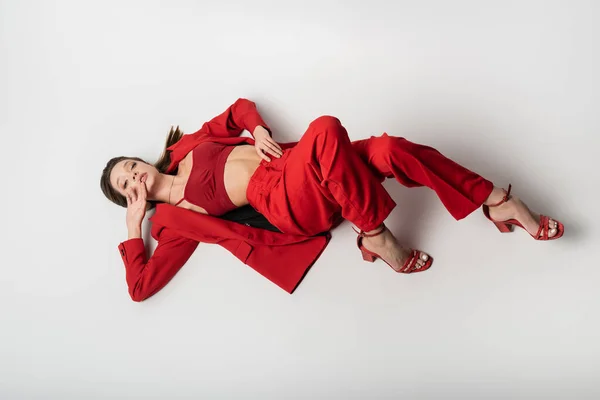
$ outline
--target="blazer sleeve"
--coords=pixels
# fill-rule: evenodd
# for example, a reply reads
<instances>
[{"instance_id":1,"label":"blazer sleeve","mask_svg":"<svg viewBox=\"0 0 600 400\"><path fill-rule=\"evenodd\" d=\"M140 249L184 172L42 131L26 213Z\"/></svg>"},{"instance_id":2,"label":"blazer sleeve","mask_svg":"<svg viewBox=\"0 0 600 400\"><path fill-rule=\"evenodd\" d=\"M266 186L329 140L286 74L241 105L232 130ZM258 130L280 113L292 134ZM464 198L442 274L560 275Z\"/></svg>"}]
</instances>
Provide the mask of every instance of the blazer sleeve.
<instances>
[{"instance_id":1,"label":"blazer sleeve","mask_svg":"<svg viewBox=\"0 0 600 400\"><path fill-rule=\"evenodd\" d=\"M222 113L209 121L204 123L200 130L193 135L207 135L219 137L234 137L240 135L244 129L248 130L252 136L255 128L260 125L266 129L272 137L271 130L261 117L257 110L255 103L247 99L239 98Z\"/></svg>"},{"instance_id":2,"label":"blazer sleeve","mask_svg":"<svg viewBox=\"0 0 600 400\"><path fill-rule=\"evenodd\" d=\"M148 260L143 240L139 238L130 239L119 244L118 248L125 265L127 282L129 293L133 301L140 302L152 296L165 286L188 260L198 246L198 242L179 235L169 228L162 228L157 236L158 244L154 252Z\"/></svg>"}]
</instances>

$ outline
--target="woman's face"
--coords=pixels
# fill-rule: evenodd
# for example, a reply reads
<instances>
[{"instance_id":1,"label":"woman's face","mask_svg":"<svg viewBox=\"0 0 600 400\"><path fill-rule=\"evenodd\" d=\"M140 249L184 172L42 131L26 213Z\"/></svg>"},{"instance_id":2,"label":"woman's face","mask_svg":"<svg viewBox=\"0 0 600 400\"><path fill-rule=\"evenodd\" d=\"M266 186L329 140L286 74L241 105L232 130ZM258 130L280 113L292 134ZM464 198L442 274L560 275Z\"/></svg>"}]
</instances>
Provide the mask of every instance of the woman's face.
<instances>
[{"instance_id":1,"label":"woman's face","mask_svg":"<svg viewBox=\"0 0 600 400\"><path fill-rule=\"evenodd\" d=\"M129 159L121 161L115 165L110 174L110 182L114 189L124 196L131 192L132 188L138 186L141 180L145 183L148 193L152 192L153 185L154 185L159 174L158 170L153 166L140 161Z\"/></svg>"}]
</instances>

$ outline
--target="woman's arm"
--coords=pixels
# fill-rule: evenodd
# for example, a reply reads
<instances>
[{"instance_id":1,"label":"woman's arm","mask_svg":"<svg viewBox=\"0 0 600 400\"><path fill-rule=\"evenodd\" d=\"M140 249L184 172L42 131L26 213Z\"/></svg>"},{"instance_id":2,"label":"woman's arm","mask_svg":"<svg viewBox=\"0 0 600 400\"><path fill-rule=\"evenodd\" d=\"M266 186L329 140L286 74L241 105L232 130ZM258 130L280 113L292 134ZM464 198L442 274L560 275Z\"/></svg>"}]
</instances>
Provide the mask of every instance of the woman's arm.
<instances>
[{"instance_id":1,"label":"woman's arm","mask_svg":"<svg viewBox=\"0 0 600 400\"><path fill-rule=\"evenodd\" d=\"M221 137L232 137L240 135L244 129L248 130L253 137L258 126L262 127L272 136L271 130L257 111L255 103L247 99L239 98L222 113L209 121L203 124L202 128L193 135L204 134Z\"/></svg>"},{"instance_id":2,"label":"woman's arm","mask_svg":"<svg viewBox=\"0 0 600 400\"><path fill-rule=\"evenodd\" d=\"M120 243L118 247L126 269L126 280L132 301L140 302L152 296L164 287L187 261L197 248L198 242L179 235L169 228L162 228L158 234L158 244L153 254L147 259L145 246L142 238L132 238Z\"/></svg>"},{"instance_id":3,"label":"woman's arm","mask_svg":"<svg viewBox=\"0 0 600 400\"><path fill-rule=\"evenodd\" d=\"M147 207L147 190L144 177L136 182L132 182L126 193L127 207L126 221L128 230L128 240L120 243L118 247L126 268L126 279L132 300L139 302L144 300L153 295L165 286L185 263L197 247L198 242L181 236L169 228L162 228L154 236L158 242L157 247L151 257L147 259L145 246L141 234L142 221L145 215Z\"/></svg>"}]
</instances>

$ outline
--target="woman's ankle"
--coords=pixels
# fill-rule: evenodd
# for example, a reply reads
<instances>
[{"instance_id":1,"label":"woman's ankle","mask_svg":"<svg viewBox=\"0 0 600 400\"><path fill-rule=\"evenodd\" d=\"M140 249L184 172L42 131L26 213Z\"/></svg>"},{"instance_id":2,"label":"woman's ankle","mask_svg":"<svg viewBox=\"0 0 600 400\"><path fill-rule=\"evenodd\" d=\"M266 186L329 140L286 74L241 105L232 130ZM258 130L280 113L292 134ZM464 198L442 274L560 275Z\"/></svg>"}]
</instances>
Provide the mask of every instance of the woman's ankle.
<instances>
[{"instance_id":1,"label":"woman's ankle","mask_svg":"<svg viewBox=\"0 0 600 400\"><path fill-rule=\"evenodd\" d=\"M501 202L506 194L506 191L502 188L501 188L494 186L491 193L490 194L483 204L488 206L497 204Z\"/></svg>"},{"instance_id":2,"label":"woman's ankle","mask_svg":"<svg viewBox=\"0 0 600 400\"><path fill-rule=\"evenodd\" d=\"M381 224L372 230L368 231L364 231L365 235L368 236L374 236L379 234L385 231L386 227L384 223Z\"/></svg>"}]
</instances>

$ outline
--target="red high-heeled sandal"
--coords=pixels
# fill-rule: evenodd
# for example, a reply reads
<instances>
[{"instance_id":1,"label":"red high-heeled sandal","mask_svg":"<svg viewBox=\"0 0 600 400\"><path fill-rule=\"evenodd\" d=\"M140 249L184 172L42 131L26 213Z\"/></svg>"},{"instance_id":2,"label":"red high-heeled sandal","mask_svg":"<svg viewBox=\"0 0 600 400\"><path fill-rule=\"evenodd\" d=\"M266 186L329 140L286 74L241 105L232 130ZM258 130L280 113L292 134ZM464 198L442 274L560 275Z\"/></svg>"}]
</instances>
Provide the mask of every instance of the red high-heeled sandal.
<instances>
[{"instance_id":1,"label":"red high-heeled sandal","mask_svg":"<svg viewBox=\"0 0 600 400\"><path fill-rule=\"evenodd\" d=\"M504 221L496 221L490 217L489 209L492 207L496 207L510 200L511 185L509 183L508 190L505 190L505 195L501 201L492 205L483 205L482 210L487 219L494 223L500 232L504 233L511 232L515 225L527 231L518 220L512 219ZM555 228L549 228L550 217L544 215L540 215L540 222L538 230L536 234L531 236L536 240L544 241L557 239L563 236L564 232L564 225L558 221L553 219L557 225L556 229L557 231L556 235L550 237L548 236L549 230Z\"/></svg>"},{"instance_id":2,"label":"red high-heeled sandal","mask_svg":"<svg viewBox=\"0 0 600 400\"><path fill-rule=\"evenodd\" d=\"M358 231L353 227L354 231L358 234L357 241L357 245L361 252L364 261L373 262L378 258L381 259L396 272L401 273L406 273L421 272L430 268L433 261L432 257L418 250L411 249L412 251L411 257L406 260L400 270L396 270L386 261L379 255L366 249L362 244L362 239L365 237L373 237L382 234L386 228L384 224L382 224L382 229L376 233L368 234L363 231ZM425 263L421 268L417 263L420 257Z\"/></svg>"}]
</instances>

